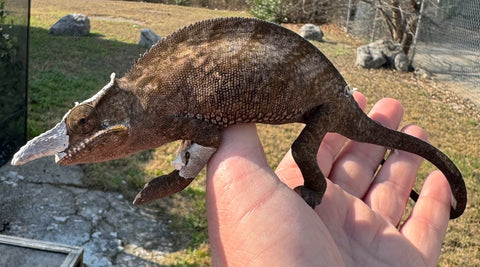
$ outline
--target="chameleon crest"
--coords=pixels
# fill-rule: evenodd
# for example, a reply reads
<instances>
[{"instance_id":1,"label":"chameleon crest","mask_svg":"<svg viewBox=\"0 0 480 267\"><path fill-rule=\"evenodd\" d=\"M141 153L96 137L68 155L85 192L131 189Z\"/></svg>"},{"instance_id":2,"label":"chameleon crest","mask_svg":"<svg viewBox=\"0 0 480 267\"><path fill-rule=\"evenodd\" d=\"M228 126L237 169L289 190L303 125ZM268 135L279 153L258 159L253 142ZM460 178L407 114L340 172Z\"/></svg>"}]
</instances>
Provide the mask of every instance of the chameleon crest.
<instances>
[{"instance_id":1,"label":"chameleon crest","mask_svg":"<svg viewBox=\"0 0 480 267\"><path fill-rule=\"evenodd\" d=\"M205 165L220 143L220 129L238 123L259 123L278 124L298 122L305 124L305 128L292 145L292 154L304 177L304 185L295 189L312 208L319 204L326 189L326 181L316 162L316 156L320 143L327 132L335 132L354 140L407 151L424 157L440 169L448 179L453 193L451 219L462 215L466 205L466 189L461 173L447 156L431 145L419 139L385 127L371 120L358 106L347 83L329 60L313 45L295 33L278 25L256 19L244 18L222 18L199 22L179 30L159 42L143 55L122 78L111 77L111 81L95 95L72 108L54 128L28 142L14 157L11 164L21 164L43 156L56 155L57 162L63 165L103 161L123 157L147 149L154 148L175 140L183 140L174 164L176 170L169 174L152 179L137 196L134 203L140 204L178 192L187 186Z\"/></svg>"}]
</instances>

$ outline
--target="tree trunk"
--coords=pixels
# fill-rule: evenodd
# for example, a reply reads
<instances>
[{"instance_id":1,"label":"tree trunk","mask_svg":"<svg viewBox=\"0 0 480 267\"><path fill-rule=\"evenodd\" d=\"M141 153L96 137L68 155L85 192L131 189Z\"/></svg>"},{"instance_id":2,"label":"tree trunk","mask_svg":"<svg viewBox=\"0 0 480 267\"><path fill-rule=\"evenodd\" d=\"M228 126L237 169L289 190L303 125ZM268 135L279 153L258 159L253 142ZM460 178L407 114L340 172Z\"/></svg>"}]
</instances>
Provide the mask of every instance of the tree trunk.
<instances>
[{"instance_id":1,"label":"tree trunk","mask_svg":"<svg viewBox=\"0 0 480 267\"><path fill-rule=\"evenodd\" d=\"M403 51L408 54L416 30L420 8L420 1L412 0L408 1L394 0L387 1L383 0L376 0L375 3L381 14L384 20L392 40L402 45Z\"/></svg>"}]
</instances>

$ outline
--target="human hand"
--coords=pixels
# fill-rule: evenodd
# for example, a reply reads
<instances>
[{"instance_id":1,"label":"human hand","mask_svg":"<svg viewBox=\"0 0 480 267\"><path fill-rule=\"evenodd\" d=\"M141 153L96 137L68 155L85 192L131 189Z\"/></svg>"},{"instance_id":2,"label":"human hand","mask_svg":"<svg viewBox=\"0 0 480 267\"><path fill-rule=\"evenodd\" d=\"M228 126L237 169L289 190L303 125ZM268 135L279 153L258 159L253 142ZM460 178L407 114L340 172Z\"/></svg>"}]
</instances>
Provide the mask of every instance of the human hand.
<instances>
[{"instance_id":1,"label":"human hand","mask_svg":"<svg viewBox=\"0 0 480 267\"><path fill-rule=\"evenodd\" d=\"M327 190L320 205L313 210L291 189L303 183L303 178L290 153L286 155L274 173L268 166L254 124L231 126L223 132L221 145L209 162L207 170L207 213L212 259L214 266L232 265L245 266L376 266L380 265L397 266L436 266L449 219L450 203L450 190L447 181L439 171L432 172L425 181L420 197L408 219L398 228L411 189L416 177L421 160L418 156L402 151L393 151L381 167L375 180L371 181L385 154L385 148L369 144L352 142L337 134L327 134L320 147L317 159L322 172L327 174ZM370 116L388 127L397 128L403 114L402 106L394 99L382 99L373 107ZM408 126L402 131L425 140L425 131L415 126ZM366 107L366 98L357 92L355 96L361 107Z\"/></svg>"}]
</instances>

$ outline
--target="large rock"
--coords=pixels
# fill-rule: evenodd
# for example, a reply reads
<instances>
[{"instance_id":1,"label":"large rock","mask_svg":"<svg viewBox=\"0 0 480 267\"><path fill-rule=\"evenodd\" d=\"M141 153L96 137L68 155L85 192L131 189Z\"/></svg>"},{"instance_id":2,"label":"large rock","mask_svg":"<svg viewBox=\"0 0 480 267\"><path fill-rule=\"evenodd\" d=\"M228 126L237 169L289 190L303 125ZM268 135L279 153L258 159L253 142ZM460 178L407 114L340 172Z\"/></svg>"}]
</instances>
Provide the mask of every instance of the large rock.
<instances>
[{"instance_id":1,"label":"large rock","mask_svg":"<svg viewBox=\"0 0 480 267\"><path fill-rule=\"evenodd\" d=\"M299 31L298 34L306 39L317 41L322 41L323 35L324 35L319 26L318 26L311 24L306 24L302 26Z\"/></svg>"},{"instance_id":2,"label":"large rock","mask_svg":"<svg viewBox=\"0 0 480 267\"><path fill-rule=\"evenodd\" d=\"M141 33L139 41L139 45L149 48L161 40L161 36L158 35L150 29L149 28L145 28L141 30Z\"/></svg>"},{"instance_id":3,"label":"large rock","mask_svg":"<svg viewBox=\"0 0 480 267\"><path fill-rule=\"evenodd\" d=\"M393 42L389 40L379 40L375 42L357 48L357 53L356 64L364 68L379 68L381 67L394 68L400 71L408 71L409 65L409 60L407 56L403 51L401 45Z\"/></svg>"},{"instance_id":4,"label":"large rock","mask_svg":"<svg viewBox=\"0 0 480 267\"><path fill-rule=\"evenodd\" d=\"M77 36L75 37L82 36L87 36L90 32L90 21L88 17L84 15L80 14L69 14L61 18L59 21L58 21L50 28L49 33L56 35L62 35Z\"/></svg>"},{"instance_id":5,"label":"large rock","mask_svg":"<svg viewBox=\"0 0 480 267\"><path fill-rule=\"evenodd\" d=\"M367 45L366 46L362 46L357 48L357 53L356 64L364 68L379 68L383 66L387 61L383 54L380 50L376 49L371 49L371 47Z\"/></svg>"}]
</instances>

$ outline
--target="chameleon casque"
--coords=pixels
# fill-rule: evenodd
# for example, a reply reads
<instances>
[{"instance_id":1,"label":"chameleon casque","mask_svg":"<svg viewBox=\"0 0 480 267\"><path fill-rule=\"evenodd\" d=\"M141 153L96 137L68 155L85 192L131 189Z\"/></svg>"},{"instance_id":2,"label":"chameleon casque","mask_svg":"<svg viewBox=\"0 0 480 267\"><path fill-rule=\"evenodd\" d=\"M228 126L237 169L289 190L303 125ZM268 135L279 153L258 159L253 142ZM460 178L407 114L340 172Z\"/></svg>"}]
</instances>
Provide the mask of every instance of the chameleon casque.
<instances>
[{"instance_id":1,"label":"chameleon casque","mask_svg":"<svg viewBox=\"0 0 480 267\"><path fill-rule=\"evenodd\" d=\"M419 139L385 127L370 119L358 106L347 83L329 60L312 44L295 33L278 25L256 19L244 18L221 18L199 22L179 30L159 42L138 59L124 77L116 79L113 73L110 82L95 95L72 108L54 128L31 140L14 155L12 165L18 165L44 156L55 155L57 163L64 165L104 161L123 157L144 150L157 147L174 140L183 140L177 159L173 163L175 169L172 173L158 177L147 183L133 203L140 204L178 192L185 188L201 170L219 145L221 129L237 123L255 123L278 124L300 122L306 125L292 146L292 154L304 177L304 185L295 189L312 208L319 204L326 189L326 181L316 162L316 156L320 143L327 132L335 132L354 140L406 151L419 155L428 160L443 172L448 179L453 196L450 218L456 218L462 214L466 206L466 189L461 173L447 156L431 145Z\"/></svg>"}]
</instances>

